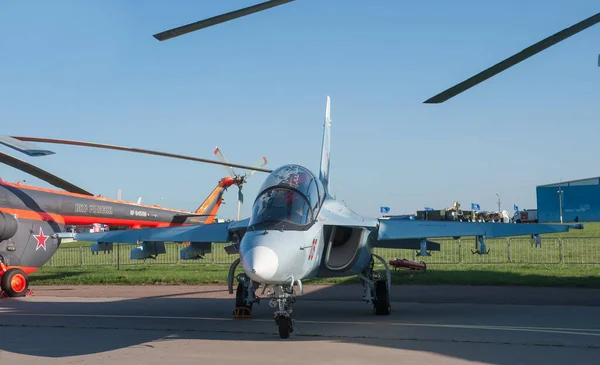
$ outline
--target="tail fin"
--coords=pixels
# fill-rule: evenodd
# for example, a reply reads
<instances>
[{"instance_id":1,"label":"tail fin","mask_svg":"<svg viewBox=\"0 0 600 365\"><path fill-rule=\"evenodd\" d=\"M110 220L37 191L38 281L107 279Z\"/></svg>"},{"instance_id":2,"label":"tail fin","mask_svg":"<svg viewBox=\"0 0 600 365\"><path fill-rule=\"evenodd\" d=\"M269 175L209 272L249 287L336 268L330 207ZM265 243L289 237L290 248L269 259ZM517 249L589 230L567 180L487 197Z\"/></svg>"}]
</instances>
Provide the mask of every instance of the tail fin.
<instances>
[{"instance_id":1,"label":"tail fin","mask_svg":"<svg viewBox=\"0 0 600 365\"><path fill-rule=\"evenodd\" d=\"M323 138L321 160L319 179L320 179L323 185L326 192L329 192L329 182L330 160L330 130L331 126L330 111L330 98L331 97L327 96L326 110L324 126L323 134Z\"/></svg>"},{"instance_id":2,"label":"tail fin","mask_svg":"<svg viewBox=\"0 0 600 365\"><path fill-rule=\"evenodd\" d=\"M204 223L207 224L213 223L217 213L222 203L222 198L224 193L228 187L235 184L235 180L230 177L225 177L219 181L219 183L208 196L205 200L194 212L194 214L209 215L206 219Z\"/></svg>"}]
</instances>

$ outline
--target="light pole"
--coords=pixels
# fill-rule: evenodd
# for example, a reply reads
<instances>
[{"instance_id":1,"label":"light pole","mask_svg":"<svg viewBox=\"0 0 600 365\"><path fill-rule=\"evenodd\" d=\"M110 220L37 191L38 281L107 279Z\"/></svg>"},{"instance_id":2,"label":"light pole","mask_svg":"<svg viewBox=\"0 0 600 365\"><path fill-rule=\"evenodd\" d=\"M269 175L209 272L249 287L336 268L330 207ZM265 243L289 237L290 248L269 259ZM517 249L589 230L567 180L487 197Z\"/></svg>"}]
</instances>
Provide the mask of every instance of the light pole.
<instances>
[{"instance_id":1,"label":"light pole","mask_svg":"<svg viewBox=\"0 0 600 365\"><path fill-rule=\"evenodd\" d=\"M501 202L500 197L498 193L495 194L498 196L498 202L497 200L498 208L498 212L501 212Z\"/></svg>"},{"instance_id":2,"label":"light pole","mask_svg":"<svg viewBox=\"0 0 600 365\"><path fill-rule=\"evenodd\" d=\"M559 185L558 193L559 199L559 210L560 222L562 225L563 221L563 216L562 201L562 197L563 191L562 193L561 185Z\"/></svg>"}]
</instances>

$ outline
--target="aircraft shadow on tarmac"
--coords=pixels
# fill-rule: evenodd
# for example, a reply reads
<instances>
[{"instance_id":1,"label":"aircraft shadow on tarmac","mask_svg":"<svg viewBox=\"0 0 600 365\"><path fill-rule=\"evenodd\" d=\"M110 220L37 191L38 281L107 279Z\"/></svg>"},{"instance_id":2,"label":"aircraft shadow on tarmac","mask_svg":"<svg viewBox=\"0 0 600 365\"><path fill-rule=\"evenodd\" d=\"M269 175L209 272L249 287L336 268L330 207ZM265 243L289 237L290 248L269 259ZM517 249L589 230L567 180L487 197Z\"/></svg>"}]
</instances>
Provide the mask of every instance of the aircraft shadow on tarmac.
<instances>
[{"instance_id":1,"label":"aircraft shadow on tarmac","mask_svg":"<svg viewBox=\"0 0 600 365\"><path fill-rule=\"evenodd\" d=\"M461 289L426 287L412 288L412 297L403 298L403 287L395 287L392 292L393 310L391 316L377 316L372 313L370 305L360 300L362 296L361 287L355 285L343 286L337 285L328 287L300 296L294 306L294 317L297 321L297 329L288 340L280 340L267 299L255 306L253 319L231 319L235 295L226 298L181 298L180 296L198 293L193 290L188 293L122 300L86 301L75 298L56 299L39 297L20 299L8 299L0 301L0 350L22 354L57 358L92 354L139 346L152 348L158 341L189 340L236 341L260 341L276 343L283 341L330 341L435 353L455 358L494 364L512 364L520 357L513 351L465 351L466 344L520 343L534 341L536 334L503 332L500 340L482 329L444 328L444 324L460 323L464 325L521 326L533 325L531 321L537 310L524 311L518 307L507 307L505 316L495 316L496 309L488 309L477 304L439 304L432 310L437 297L455 294L445 302L469 302L468 296L461 294ZM580 296L587 299L572 304L598 303L600 290L584 290ZM571 307L574 316L587 314L598 317L598 307ZM545 334L544 343L561 342L569 334ZM547 323L548 315L540 314L539 322L551 327L567 326L569 322ZM600 337L590 338L587 346L600 347ZM521 304L535 303L530 289L526 289L530 297ZM494 302L488 295L478 295L482 302ZM495 295L497 300L512 294L499 292ZM426 325L413 327L393 324L413 323ZM539 298L540 303L553 304L552 299ZM206 287L200 290L206 295L215 290Z\"/></svg>"}]
</instances>

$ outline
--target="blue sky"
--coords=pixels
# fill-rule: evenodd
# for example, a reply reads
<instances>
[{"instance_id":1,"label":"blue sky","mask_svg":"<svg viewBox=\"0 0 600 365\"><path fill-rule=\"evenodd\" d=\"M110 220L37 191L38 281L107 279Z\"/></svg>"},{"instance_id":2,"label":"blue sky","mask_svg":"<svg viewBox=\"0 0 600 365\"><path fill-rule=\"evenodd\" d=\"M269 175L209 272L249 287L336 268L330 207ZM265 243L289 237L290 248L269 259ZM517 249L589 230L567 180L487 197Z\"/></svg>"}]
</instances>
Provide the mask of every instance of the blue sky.
<instances>
[{"instance_id":1,"label":"blue sky","mask_svg":"<svg viewBox=\"0 0 600 365\"><path fill-rule=\"evenodd\" d=\"M0 13L0 118L3 134L66 138L152 149L209 158L217 144L230 161L247 165L266 155L270 168L293 162L318 170L326 95L332 96L332 183L338 197L359 213L378 216L380 205L388 205L394 214L411 213L424 207L445 208L457 199L466 210L475 201L485 210L496 209L496 192L501 195L503 209L535 207L535 185L600 175L597 168L600 109L599 26L592 27L441 105L422 104L424 100L559 30L600 11L596 1L456 1L434 0L411 1L383 0L368 2L353 0L301 0L161 43L152 34L261 1L178 1L74 0L7 2ZM58 154L45 158L20 157L98 194L114 197L120 187L124 198L188 210L195 209L227 171L220 166L114 151L45 144ZM248 216L253 199L267 174L255 173L244 188L246 200L242 214ZM0 177L11 182L20 179L42 186L49 186L8 166L0 166ZM236 216L236 188L228 191L220 214L227 218Z\"/></svg>"}]
</instances>

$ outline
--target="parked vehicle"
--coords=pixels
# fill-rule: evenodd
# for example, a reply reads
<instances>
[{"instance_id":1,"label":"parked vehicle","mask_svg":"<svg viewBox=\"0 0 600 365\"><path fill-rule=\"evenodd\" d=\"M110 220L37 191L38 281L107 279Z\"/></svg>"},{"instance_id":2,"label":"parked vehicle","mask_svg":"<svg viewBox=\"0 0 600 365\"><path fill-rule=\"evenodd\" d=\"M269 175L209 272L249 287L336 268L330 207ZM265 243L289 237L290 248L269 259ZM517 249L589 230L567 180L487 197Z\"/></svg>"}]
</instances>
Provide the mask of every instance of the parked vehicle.
<instances>
[{"instance_id":1,"label":"parked vehicle","mask_svg":"<svg viewBox=\"0 0 600 365\"><path fill-rule=\"evenodd\" d=\"M522 210L516 211L512 219L514 223L538 223L537 209L524 209L526 210Z\"/></svg>"}]
</instances>

